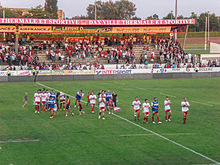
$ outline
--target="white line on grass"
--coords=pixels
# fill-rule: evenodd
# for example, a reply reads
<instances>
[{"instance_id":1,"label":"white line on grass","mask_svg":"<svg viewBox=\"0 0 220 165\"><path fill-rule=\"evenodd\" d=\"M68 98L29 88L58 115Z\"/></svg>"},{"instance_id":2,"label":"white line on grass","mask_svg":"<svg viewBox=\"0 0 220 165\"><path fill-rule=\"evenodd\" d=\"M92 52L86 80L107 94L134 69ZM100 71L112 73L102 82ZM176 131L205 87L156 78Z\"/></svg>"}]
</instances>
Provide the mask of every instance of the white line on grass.
<instances>
[{"instance_id":1,"label":"white line on grass","mask_svg":"<svg viewBox=\"0 0 220 165\"><path fill-rule=\"evenodd\" d=\"M24 140L20 139L19 140L17 139L13 140L10 140L0 141L0 145L2 143L18 143L31 142L38 142L41 140L37 139Z\"/></svg>"},{"instance_id":2,"label":"white line on grass","mask_svg":"<svg viewBox=\"0 0 220 165\"><path fill-rule=\"evenodd\" d=\"M156 136L153 134L125 134L123 135L119 135L117 136L127 137L132 136L130 137L135 136L133 137L140 136ZM166 135L171 136L182 135L180 136L185 135L192 135L196 133L164 133L161 135Z\"/></svg>"},{"instance_id":3,"label":"white line on grass","mask_svg":"<svg viewBox=\"0 0 220 165\"><path fill-rule=\"evenodd\" d=\"M160 92L161 95L168 96L176 98L176 96L171 95Z\"/></svg>"},{"instance_id":4,"label":"white line on grass","mask_svg":"<svg viewBox=\"0 0 220 165\"><path fill-rule=\"evenodd\" d=\"M193 153L202 157L210 161L215 163L216 164L220 164L220 162L218 162L215 160L204 155L189 148L181 144L169 139L168 138L157 133L153 131L143 127L125 118L115 114L112 114L115 116L127 122L140 128L157 136L174 144L182 148L192 152ZM52 88L43 84L42 84L38 82L37 83L38 85L51 89L53 89L58 92L62 92L61 91L54 88ZM64 94L69 96L73 98L74 98L73 96L65 93ZM86 102L82 100L82 102L86 103L88 102Z\"/></svg>"}]
</instances>

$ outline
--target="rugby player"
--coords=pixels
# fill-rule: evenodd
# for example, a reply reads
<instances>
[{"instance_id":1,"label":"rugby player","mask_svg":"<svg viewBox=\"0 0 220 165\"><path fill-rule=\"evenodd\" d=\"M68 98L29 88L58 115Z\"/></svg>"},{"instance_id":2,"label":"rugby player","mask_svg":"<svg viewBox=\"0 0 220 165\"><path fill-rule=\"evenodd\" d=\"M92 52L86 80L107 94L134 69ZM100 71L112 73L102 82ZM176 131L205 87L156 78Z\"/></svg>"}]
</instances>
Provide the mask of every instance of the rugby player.
<instances>
[{"instance_id":1,"label":"rugby player","mask_svg":"<svg viewBox=\"0 0 220 165\"><path fill-rule=\"evenodd\" d=\"M182 109L183 115L183 124L186 124L186 120L188 113L190 105L189 102L188 102L186 97L185 96L184 101L181 102Z\"/></svg>"},{"instance_id":2,"label":"rugby player","mask_svg":"<svg viewBox=\"0 0 220 165\"><path fill-rule=\"evenodd\" d=\"M96 104L96 100L97 98L93 91L91 92L93 93L89 96L90 104L92 108L91 114L92 113L94 113L94 108Z\"/></svg>"},{"instance_id":3,"label":"rugby player","mask_svg":"<svg viewBox=\"0 0 220 165\"><path fill-rule=\"evenodd\" d=\"M164 99L165 113L165 121L168 122L169 121L170 123L171 119L170 118L172 113L171 112L171 107L170 109L171 102L168 97L167 95L165 101ZM167 119L167 114L169 111L169 115Z\"/></svg>"},{"instance_id":4,"label":"rugby player","mask_svg":"<svg viewBox=\"0 0 220 165\"><path fill-rule=\"evenodd\" d=\"M154 115L156 114L158 122L158 124L161 124L163 122L160 122L159 115L159 111L160 107L159 106L159 102L157 101L157 97L154 97L154 101L151 102L152 114L153 112L152 117L153 124L155 124L154 119Z\"/></svg>"},{"instance_id":5,"label":"rugby player","mask_svg":"<svg viewBox=\"0 0 220 165\"><path fill-rule=\"evenodd\" d=\"M35 106L35 113L39 113L39 109L41 100L41 95L40 90L37 90L37 93L35 93L33 99L33 103Z\"/></svg>"},{"instance_id":6,"label":"rugby player","mask_svg":"<svg viewBox=\"0 0 220 165\"><path fill-rule=\"evenodd\" d=\"M100 94L99 101L99 119L101 119L101 113L102 115L102 119L105 120L104 115L106 103L106 98L104 96L104 91Z\"/></svg>"},{"instance_id":7,"label":"rugby player","mask_svg":"<svg viewBox=\"0 0 220 165\"><path fill-rule=\"evenodd\" d=\"M134 110L134 119L136 122L136 116L137 116L137 120L139 121L140 111L141 102L137 99L139 98L137 96L134 101L133 101L131 106L131 110ZM138 113L138 117L136 114L136 113Z\"/></svg>"},{"instance_id":8,"label":"rugby player","mask_svg":"<svg viewBox=\"0 0 220 165\"><path fill-rule=\"evenodd\" d=\"M68 117L68 113L69 111L72 115L73 117L74 115L74 114L71 110L70 101L69 96L66 96L66 115L64 116Z\"/></svg>"},{"instance_id":9,"label":"rugby player","mask_svg":"<svg viewBox=\"0 0 220 165\"><path fill-rule=\"evenodd\" d=\"M145 101L142 106L143 110L144 117L143 122L144 123L146 119L146 123L148 123L148 119L149 113L150 103L149 105L148 100L146 97Z\"/></svg>"}]
</instances>

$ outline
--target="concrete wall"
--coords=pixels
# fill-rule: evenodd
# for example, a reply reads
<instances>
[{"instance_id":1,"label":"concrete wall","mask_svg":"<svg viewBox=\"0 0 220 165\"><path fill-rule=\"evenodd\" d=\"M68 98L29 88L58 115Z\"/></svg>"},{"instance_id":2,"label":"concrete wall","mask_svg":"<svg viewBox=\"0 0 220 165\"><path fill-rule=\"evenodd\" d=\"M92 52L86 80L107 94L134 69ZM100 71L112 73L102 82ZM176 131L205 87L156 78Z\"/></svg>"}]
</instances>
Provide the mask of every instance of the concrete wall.
<instances>
[{"instance_id":1,"label":"concrete wall","mask_svg":"<svg viewBox=\"0 0 220 165\"><path fill-rule=\"evenodd\" d=\"M182 78L209 78L220 77L220 72L204 72L202 73L165 73L145 74L139 74L111 75L69 75L61 76L56 75L48 76L39 76L37 77L37 81L63 81L90 80L124 80L143 79L163 79ZM34 77L30 76L11 76L9 77L5 76L1 76L0 78L0 82L32 82L34 81Z\"/></svg>"}]
</instances>

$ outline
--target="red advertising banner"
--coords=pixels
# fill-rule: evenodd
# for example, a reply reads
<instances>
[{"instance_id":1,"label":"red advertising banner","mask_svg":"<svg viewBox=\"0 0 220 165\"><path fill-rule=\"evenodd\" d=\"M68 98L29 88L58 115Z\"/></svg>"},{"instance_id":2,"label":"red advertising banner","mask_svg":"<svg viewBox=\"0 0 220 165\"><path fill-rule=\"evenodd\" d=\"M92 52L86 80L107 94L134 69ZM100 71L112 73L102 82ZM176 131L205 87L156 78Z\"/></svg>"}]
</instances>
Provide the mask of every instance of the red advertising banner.
<instances>
[{"instance_id":1,"label":"red advertising banner","mask_svg":"<svg viewBox=\"0 0 220 165\"><path fill-rule=\"evenodd\" d=\"M145 25L149 26L158 25L186 25L195 24L195 20L193 19L180 19L174 20L176 19L152 20L69 20L49 19L39 19L19 18L0 18L0 24L14 24L33 25L75 25L95 26L140 26Z\"/></svg>"}]
</instances>

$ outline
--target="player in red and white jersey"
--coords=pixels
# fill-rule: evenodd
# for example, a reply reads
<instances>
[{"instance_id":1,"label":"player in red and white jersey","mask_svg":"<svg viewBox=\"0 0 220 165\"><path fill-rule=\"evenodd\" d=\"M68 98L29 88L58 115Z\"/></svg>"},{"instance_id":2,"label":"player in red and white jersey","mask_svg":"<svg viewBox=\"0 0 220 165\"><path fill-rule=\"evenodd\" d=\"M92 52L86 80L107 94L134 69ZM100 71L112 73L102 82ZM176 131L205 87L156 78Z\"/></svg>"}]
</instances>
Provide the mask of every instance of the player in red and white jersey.
<instances>
[{"instance_id":1,"label":"player in red and white jersey","mask_svg":"<svg viewBox=\"0 0 220 165\"><path fill-rule=\"evenodd\" d=\"M104 116L105 108L106 104L106 100L104 96L104 91L103 91L100 96L99 99L99 120L101 117L101 112L102 114L103 121L105 119Z\"/></svg>"},{"instance_id":2,"label":"player in red and white jersey","mask_svg":"<svg viewBox=\"0 0 220 165\"><path fill-rule=\"evenodd\" d=\"M97 97L96 96L92 90L92 92L90 96L89 95L90 104L92 108L92 113L94 113L94 109L96 102Z\"/></svg>"},{"instance_id":3,"label":"player in red and white jersey","mask_svg":"<svg viewBox=\"0 0 220 165\"><path fill-rule=\"evenodd\" d=\"M60 99L60 111L65 110L65 94L62 92L59 93Z\"/></svg>"},{"instance_id":4,"label":"player in red and white jersey","mask_svg":"<svg viewBox=\"0 0 220 165\"><path fill-rule=\"evenodd\" d=\"M148 123L148 119L149 113L150 104L148 103L148 99L146 98L144 103L142 104L143 112L144 116L145 115L143 120L143 124L146 119L146 123Z\"/></svg>"},{"instance_id":5,"label":"player in red and white jersey","mask_svg":"<svg viewBox=\"0 0 220 165\"><path fill-rule=\"evenodd\" d=\"M41 100L41 95L40 90L37 90L37 93L35 93L33 99L33 103L35 106L35 113L39 113L39 109Z\"/></svg>"},{"instance_id":6,"label":"player in red and white jersey","mask_svg":"<svg viewBox=\"0 0 220 165\"><path fill-rule=\"evenodd\" d=\"M141 103L138 99L138 97L136 97L134 101L133 101L131 106L131 110L134 110L134 119L136 122L136 113L138 113L138 117L137 118L139 122L140 110Z\"/></svg>"},{"instance_id":7,"label":"player in red and white jersey","mask_svg":"<svg viewBox=\"0 0 220 165\"><path fill-rule=\"evenodd\" d=\"M47 99L47 94L44 89L43 92L41 94L41 112L45 112L45 106Z\"/></svg>"},{"instance_id":8,"label":"player in red and white jersey","mask_svg":"<svg viewBox=\"0 0 220 165\"><path fill-rule=\"evenodd\" d=\"M49 91L47 89L46 92L46 101L45 106L46 112L48 109L48 102L50 95Z\"/></svg>"},{"instance_id":9,"label":"player in red and white jersey","mask_svg":"<svg viewBox=\"0 0 220 165\"><path fill-rule=\"evenodd\" d=\"M87 102L86 106L88 106L90 103L90 99L89 98L91 94L89 91L87 97Z\"/></svg>"},{"instance_id":10,"label":"player in red and white jersey","mask_svg":"<svg viewBox=\"0 0 220 165\"><path fill-rule=\"evenodd\" d=\"M168 97L167 95L165 101L164 99L165 113L165 118L166 122L171 121L170 117L171 117L172 112L171 111L171 107L170 109L171 102ZM169 111L169 115L167 119L167 114Z\"/></svg>"},{"instance_id":11,"label":"player in red and white jersey","mask_svg":"<svg viewBox=\"0 0 220 165\"><path fill-rule=\"evenodd\" d=\"M189 102L188 102L186 97L185 96L184 101L181 102L182 109L183 115L183 124L187 123L186 122L186 118L188 114L188 111L190 106Z\"/></svg>"}]
</instances>

